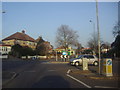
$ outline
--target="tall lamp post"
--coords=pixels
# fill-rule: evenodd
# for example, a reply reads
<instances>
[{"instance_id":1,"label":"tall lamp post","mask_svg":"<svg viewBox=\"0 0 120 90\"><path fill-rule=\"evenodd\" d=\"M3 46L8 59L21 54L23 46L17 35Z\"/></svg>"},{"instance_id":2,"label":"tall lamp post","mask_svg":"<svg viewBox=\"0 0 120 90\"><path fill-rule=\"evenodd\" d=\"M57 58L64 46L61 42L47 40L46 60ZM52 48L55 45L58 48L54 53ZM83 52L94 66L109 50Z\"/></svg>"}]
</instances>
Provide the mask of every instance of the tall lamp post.
<instances>
[{"instance_id":1,"label":"tall lamp post","mask_svg":"<svg viewBox=\"0 0 120 90\"><path fill-rule=\"evenodd\" d=\"M96 0L96 12L97 24L98 36L98 52L99 56L98 54L99 66L99 75L100 73L100 62L101 58L100 49L100 37L99 24L98 11L98 0Z\"/></svg>"}]
</instances>

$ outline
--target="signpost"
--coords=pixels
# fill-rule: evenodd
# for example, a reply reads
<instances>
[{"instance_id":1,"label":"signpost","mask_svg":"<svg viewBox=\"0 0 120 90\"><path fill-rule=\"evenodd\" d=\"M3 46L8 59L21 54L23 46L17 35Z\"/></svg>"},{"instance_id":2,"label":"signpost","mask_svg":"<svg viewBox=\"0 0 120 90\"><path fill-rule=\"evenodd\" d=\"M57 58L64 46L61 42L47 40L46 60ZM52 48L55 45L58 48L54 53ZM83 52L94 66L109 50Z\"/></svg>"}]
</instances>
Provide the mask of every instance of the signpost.
<instances>
[{"instance_id":1,"label":"signpost","mask_svg":"<svg viewBox=\"0 0 120 90\"><path fill-rule=\"evenodd\" d=\"M65 51L63 51L62 54L64 58L64 61L66 61L67 56L67 52Z\"/></svg>"}]
</instances>

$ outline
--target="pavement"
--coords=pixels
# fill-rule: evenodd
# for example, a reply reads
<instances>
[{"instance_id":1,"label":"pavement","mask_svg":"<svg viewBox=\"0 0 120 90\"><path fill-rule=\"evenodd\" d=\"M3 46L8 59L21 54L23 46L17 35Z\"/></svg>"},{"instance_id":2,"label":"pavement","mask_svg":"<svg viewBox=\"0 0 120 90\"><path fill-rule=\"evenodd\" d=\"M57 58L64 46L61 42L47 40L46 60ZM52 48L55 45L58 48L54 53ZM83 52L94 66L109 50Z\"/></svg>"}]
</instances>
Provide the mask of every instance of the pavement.
<instances>
[{"instance_id":1,"label":"pavement","mask_svg":"<svg viewBox=\"0 0 120 90\"><path fill-rule=\"evenodd\" d=\"M107 76L100 74L96 72L93 72L89 70L83 70L77 69L74 69L70 70L69 74L72 75L74 75L75 77L76 74L81 75L87 78L94 79L98 79L101 80L99 79L108 80L113 80L120 81L120 76Z\"/></svg>"}]
</instances>

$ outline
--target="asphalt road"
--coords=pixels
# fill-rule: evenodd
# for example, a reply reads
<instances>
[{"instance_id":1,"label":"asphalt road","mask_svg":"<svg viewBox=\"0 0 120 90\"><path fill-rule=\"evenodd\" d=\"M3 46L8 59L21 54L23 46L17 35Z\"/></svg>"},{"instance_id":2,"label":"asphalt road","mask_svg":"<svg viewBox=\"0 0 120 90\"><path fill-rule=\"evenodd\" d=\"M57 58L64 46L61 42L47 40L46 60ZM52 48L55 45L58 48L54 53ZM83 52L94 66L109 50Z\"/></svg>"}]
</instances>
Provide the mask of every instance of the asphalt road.
<instances>
[{"instance_id":1,"label":"asphalt road","mask_svg":"<svg viewBox=\"0 0 120 90\"><path fill-rule=\"evenodd\" d=\"M18 61L19 65L15 64L8 69L9 68L2 68L5 70L9 70L9 71L18 73L18 75L12 80L8 83L4 85L3 84L3 88L86 88L85 86L80 84L66 76L66 73L68 69L70 69L70 66L69 66L65 64L50 64L46 62L42 61ZM76 67L71 67L71 68L75 68ZM12 63L10 62L9 62L7 63ZM8 67L10 67L9 65Z\"/></svg>"},{"instance_id":2,"label":"asphalt road","mask_svg":"<svg viewBox=\"0 0 120 90\"><path fill-rule=\"evenodd\" d=\"M78 70L78 68L69 65L65 63L50 63L47 61L42 60L44 61L38 60L39 61L31 60L33 61L26 60L28 61L20 60L15 60L11 61L3 61L3 71L7 71L14 72L16 73L16 77L15 77L7 83L3 84L2 88L102 88L100 87L104 85L103 84L110 87L112 84L112 87L117 87L117 84L119 84L115 81L105 80L107 81L101 80L92 80L92 82L90 78L83 77L82 75L78 74L68 75L69 70ZM93 68L97 68L98 67L90 66Z\"/></svg>"}]
</instances>

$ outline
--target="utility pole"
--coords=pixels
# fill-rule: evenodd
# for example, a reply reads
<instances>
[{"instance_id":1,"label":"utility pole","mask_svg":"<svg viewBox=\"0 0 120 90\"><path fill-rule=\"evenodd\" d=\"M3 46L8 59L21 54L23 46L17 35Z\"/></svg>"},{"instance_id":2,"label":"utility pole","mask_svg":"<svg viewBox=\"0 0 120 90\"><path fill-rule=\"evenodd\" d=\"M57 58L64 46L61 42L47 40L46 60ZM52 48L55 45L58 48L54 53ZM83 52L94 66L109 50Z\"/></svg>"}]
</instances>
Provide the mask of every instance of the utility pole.
<instances>
[{"instance_id":1,"label":"utility pole","mask_svg":"<svg viewBox=\"0 0 120 90\"><path fill-rule=\"evenodd\" d=\"M98 36L98 52L99 56L98 54L99 66L99 75L101 70L100 69L100 62L101 58L100 49L100 37L99 24L98 11L98 0L96 0L96 11L97 23Z\"/></svg>"}]
</instances>

